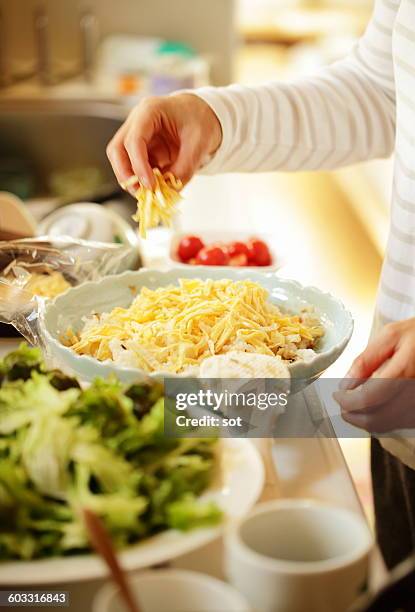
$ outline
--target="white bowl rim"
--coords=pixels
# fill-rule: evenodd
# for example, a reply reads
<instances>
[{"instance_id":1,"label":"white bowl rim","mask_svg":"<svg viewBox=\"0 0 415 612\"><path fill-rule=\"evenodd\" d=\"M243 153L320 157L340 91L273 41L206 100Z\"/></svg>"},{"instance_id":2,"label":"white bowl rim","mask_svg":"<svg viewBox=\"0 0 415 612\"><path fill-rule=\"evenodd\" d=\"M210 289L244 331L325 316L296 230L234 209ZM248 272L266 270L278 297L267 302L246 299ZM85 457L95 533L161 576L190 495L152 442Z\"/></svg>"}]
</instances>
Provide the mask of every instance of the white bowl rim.
<instances>
[{"instance_id":1,"label":"white bowl rim","mask_svg":"<svg viewBox=\"0 0 415 612\"><path fill-rule=\"evenodd\" d=\"M183 268L173 268L162 270L144 267L137 271L126 271L120 274L109 275L95 281L89 281L69 289L54 299L47 302L42 314L43 330L46 341L46 346L54 346L60 352L67 355L70 361L75 360L80 365L84 364L99 365L104 371L106 366L132 377L159 378L167 377L172 378L184 378L188 377L186 373L175 374L170 372L158 371L148 373L140 369L117 365L114 361L107 360L101 362L88 355L78 355L55 338L47 328L46 321L49 311L55 308L59 308L59 302L67 299L69 294L81 291L94 291L94 287L107 283L111 284L115 278L119 280L132 275L137 279L148 274L157 274L163 280L175 274L178 278L183 272ZM324 296L330 301L337 305L344 314L344 323L347 327L345 334L339 341L326 351L316 352L313 358L306 362L307 369L312 369L320 359L331 360L336 353L341 353L352 336L354 325L352 314L345 306L342 301L337 298L330 292L321 290L313 285L303 285L297 281L279 276L276 271L264 272L253 271L255 275L259 275L265 278L276 278L280 284L294 288L297 294L308 292ZM232 274L242 277L248 273L249 268L232 269ZM201 270L206 274L207 266L195 266L191 269L192 277L197 278L197 271ZM212 267L212 270L219 272L225 269L220 267ZM304 362L295 362L287 367L291 368ZM171 280L166 284L171 284L175 281ZM256 282L260 282L260 278Z\"/></svg>"},{"instance_id":2,"label":"white bowl rim","mask_svg":"<svg viewBox=\"0 0 415 612\"><path fill-rule=\"evenodd\" d=\"M169 569L151 570L145 570L129 578L129 582L133 586L143 580L156 583L162 581L166 578L188 583L192 582L197 585L203 586L208 585L212 586L228 597L233 599L233 603L238 605L238 612L250 612L251 608L245 598L230 584L216 577L197 571L184 569L168 568ZM111 603L118 591L115 585L107 582L97 593L93 601L92 612L109 612Z\"/></svg>"},{"instance_id":3,"label":"white bowl rim","mask_svg":"<svg viewBox=\"0 0 415 612\"><path fill-rule=\"evenodd\" d=\"M240 555L249 561L271 571L277 570L286 574L317 574L335 572L344 567L349 566L368 555L374 546L374 538L364 515L355 511L330 503L309 498L293 498L291 499L277 499L259 503L246 515L228 525L225 531L225 548L228 552L232 547ZM361 524L361 531L368 537L353 551L333 558L310 562L293 561L269 557L253 550L243 541L240 532L241 527L251 519L258 516L280 510L288 510L315 509L334 512L348 519L354 519Z\"/></svg>"}]
</instances>

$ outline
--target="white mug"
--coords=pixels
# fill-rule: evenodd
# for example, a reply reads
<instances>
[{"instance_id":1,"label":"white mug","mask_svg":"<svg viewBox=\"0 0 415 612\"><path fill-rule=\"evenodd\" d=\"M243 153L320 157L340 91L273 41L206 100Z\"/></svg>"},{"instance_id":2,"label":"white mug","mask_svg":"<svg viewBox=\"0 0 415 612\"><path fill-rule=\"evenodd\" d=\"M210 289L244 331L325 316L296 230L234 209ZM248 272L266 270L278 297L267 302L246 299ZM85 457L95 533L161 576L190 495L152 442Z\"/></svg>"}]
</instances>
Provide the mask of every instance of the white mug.
<instances>
[{"instance_id":1,"label":"white mug","mask_svg":"<svg viewBox=\"0 0 415 612\"><path fill-rule=\"evenodd\" d=\"M292 499L273 501L258 505L250 514L229 527L225 540L226 552L226 570L230 583L245 596L256 612L342 612L347 609L365 587L367 580L369 554L373 546L373 537L363 516L344 509L313 501Z\"/></svg>"}]
</instances>

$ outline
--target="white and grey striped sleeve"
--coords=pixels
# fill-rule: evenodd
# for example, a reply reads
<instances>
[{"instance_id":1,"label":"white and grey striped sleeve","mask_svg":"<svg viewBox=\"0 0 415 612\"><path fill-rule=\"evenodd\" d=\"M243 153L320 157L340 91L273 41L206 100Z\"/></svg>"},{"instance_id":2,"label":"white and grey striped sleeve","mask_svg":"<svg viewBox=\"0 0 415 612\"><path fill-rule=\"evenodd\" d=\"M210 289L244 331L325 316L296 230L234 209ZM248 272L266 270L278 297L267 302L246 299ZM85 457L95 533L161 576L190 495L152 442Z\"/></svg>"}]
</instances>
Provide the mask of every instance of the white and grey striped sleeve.
<instances>
[{"instance_id":1,"label":"white and grey striped sleeve","mask_svg":"<svg viewBox=\"0 0 415 612\"><path fill-rule=\"evenodd\" d=\"M364 34L348 57L324 69L314 77L286 83L273 82L253 87L238 85L220 88L208 87L196 90L196 94L209 104L221 122L223 138L220 148L201 172L208 174L237 171L246 172L280 170L301 170L328 169L372 158L388 156L393 150L395 131L395 95L392 53L392 28L401 0L377 0L372 18Z\"/></svg>"}]
</instances>

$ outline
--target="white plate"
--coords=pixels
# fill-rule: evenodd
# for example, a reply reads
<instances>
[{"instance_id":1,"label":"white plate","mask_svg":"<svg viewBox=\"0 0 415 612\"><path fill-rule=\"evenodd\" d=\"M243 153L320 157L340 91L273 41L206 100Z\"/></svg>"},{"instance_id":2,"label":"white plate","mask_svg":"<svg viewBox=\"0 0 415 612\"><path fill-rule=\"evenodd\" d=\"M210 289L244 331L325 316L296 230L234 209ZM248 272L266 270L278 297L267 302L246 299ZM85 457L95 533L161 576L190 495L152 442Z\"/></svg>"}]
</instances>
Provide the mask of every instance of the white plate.
<instances>
[{"instance_id":1,"label":"white plate","mask_svg":"<svg viewBox=\"0 0 415 612\"><path fill-rule=\"evenodd\" d=\"M169 263L175 267L184 268L192 268L194 265L181 262L177 254L179 244L182 238L191 235L198 236L203 242L207 246L217 243L229 244L227 243L238 241L246 243L249 239L256 238L262 240L267 244L272 258L272 264L268 266L243 266L242 269L246 269L265 272L280 269L284 263L283 258L279 253L275 246L275 235L261 233L222 231L215 232L211 231L203 231L199 232L180 232L174 233L171 237L169 248ZM216 268L229 269L229 266L213 266ZM204 268L211 268L211 266L200 266Z\"/></svg>"},{"instance_id":2,"label":"white plate","mask_svg":"<svg viewBox=\"0 0 415 612\"><path fill-rule=\"evenodd\" d=\"M141 370L120 366L111 360L101 362L87 355L79 355L61 343L60 339L63 333L71 326L77 332L83 327L83 317L88 316L94 311L99 313L111 311L115 306L128 307L133 299L132 290L138 291L143 287L154 289L172 284L177 286L179 278L194 278L219 280L225 278L235 281L247 279L257 282L268 290L272 301L284 309L298 313L302 308L312 305L325 328L325 334L319 343L316 353L309 361L297 361L289 366L291 378L299 379L297 390L309 383L324 372L341 354L349 341L353 328L353 320L349 311L333 296L314 287L304 287L295 281L282 278L275 272L266 273L252 268L225 268L198 266L187 266L187 268L173 269L166 271L153 270L144 268L136 272L126 272L117 276L108 276L96 282L88 282L70 289L52 301L48 301L42 321L45 345L56 366L74 373L86 382L100 376L104 378L115 373L123 382L130 383L149 376ZM167 373L153 372L150 377L161 378ZM167 374L172 377L183 377L183 374Z\"/></svg>"},{"instance_id":3,"label":"white plate","mask_svg":"<svg viewBox=\"0 0 415 612\"><path fill-rule=\"evenodd\" d=\"M137 570L166 562L200 547L219 536L227 521L241 517L249 511L258 499L263 487L264 477L262 460L256 448L249 440L228 438L221 441L222 477L201 496L201 500L214 500L225 513L225 519L221 525L211 528L197 529L187 532L172 530L166 531L132 546L120 553L119 557L123 567L127 570ZM0 585L26 585L66 583L77 581L91 580L106 577L108 573L106 566L96 555L88 554L63 558L59 557L29 561L0 562Z\"/></svg>"}]
</instances>

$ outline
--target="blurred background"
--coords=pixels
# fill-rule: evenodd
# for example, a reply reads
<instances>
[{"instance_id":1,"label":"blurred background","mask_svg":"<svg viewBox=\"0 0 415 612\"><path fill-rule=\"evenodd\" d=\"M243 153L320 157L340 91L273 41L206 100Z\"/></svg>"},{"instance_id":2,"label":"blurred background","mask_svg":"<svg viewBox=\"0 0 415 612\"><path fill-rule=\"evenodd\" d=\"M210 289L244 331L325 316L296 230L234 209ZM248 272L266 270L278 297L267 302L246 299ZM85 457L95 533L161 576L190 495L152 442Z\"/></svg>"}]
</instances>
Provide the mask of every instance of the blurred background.
<instances>
[{"instance_id":1,"label":"blurred background","mask_svg":"<svg viewBox=\"0 0 415 612\"><path fill-rule=\"evenodd\" d=\"M24 201L27 225L23 233L70 233L78 237L106 239L105 216L89 224L64 213L65 205L80 201L100 204L129 223L135 204L120 194L105 156L105 145L133 105L144 96L212 83L221 86L236 81L251 84L312 74L314 70L345 55L363 32L372 8L371 0L139 0L0 0L0 190L14 193ZM283 274L334 292L349 306L356 320L356 330L349 348L327 375L340 377L367 341L386 236L392 161L383 159L330 173L271 174L198 177L188 186L179 228L191 232L208 228L219 217L225 228L272 233L284 264ZM371 516L367 440L343 440L342 445L364 505ZM4 212L0 206L0 229L12 229Z\"/></svg>"}]
</instances>

